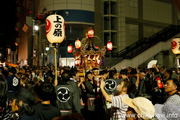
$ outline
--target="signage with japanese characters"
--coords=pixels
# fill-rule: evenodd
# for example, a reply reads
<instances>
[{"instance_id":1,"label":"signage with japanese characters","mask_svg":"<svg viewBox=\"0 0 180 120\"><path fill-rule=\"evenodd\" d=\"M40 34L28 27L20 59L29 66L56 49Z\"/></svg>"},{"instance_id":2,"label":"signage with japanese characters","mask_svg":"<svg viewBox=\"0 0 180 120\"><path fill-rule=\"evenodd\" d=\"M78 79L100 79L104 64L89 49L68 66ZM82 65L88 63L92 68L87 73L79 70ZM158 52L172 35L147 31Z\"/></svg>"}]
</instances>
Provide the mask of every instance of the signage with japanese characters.
<instances>
[{"instance_id":1,"label":"signage with japanese characters","mask_svg":"<svg viewBox=\"0 0 180 120\"><path fill-rule=\"evenodd\" d=\"M50 43L60 43L64 40L65 36L65 22L63 17L59 15L55 14L53 15L51 15L46 18L46 34L47 38Z\"/></svg>"}]
</instances>

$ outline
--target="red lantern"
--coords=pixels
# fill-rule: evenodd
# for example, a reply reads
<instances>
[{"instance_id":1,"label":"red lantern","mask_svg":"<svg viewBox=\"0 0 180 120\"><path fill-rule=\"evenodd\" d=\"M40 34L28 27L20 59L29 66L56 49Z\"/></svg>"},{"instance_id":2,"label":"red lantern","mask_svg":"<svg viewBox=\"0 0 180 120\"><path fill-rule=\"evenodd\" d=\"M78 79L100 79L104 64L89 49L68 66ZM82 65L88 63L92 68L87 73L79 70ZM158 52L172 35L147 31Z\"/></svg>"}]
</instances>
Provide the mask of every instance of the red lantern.
<instances>
[{"instance_id":1,"label":"red lantern","mask_svg":"<svg viewBox=\"0 0 180 120\"><path fill-rule=\"evenodd\" d=\"M107 44L107 50L111 51L112 49L112 44L113 43L109 42Z\"/></svg>"},{"instance_id":2,"label":"red lantern","mask_svg":"<svg viewBox=\"0 0 180 120\"><path fill-rule=\"evenodd\" d=\"M94 30L90 29L88 32L88 38L93 38L94 36Z\"/></svg>"},{"instance_id":3,"label":"red lantern","mask_svg":"<svg viewBox=\"0 0 180 120\"><path fill-rule=\"evenodd\" d=\"M80 40L76 40L75 43L75 45L76 49L80 49L81 47L81 41Z\"/></svg>"},{"instance_id":4,"label":"red lantern","mask_svg":"<svg viewBox=\"0 0 180 120\"><path fill-rule=\"evenodd\" d=\"M174 54L180 54L180 49L179 51L180 43L179 45L180 41L180 38L175 38L171 41L171 45L172 51Z\"/></svg>"},{"instance_id":5,"label":"red lantern","mask_svg":"<svg viewBox=\"0 0 180 120\"><path fill-rule=\"evenodd\" d=\"M68 53L72 53L73 48L72 45L69 45L67 49Z\"/></svg>"}]
</instances>

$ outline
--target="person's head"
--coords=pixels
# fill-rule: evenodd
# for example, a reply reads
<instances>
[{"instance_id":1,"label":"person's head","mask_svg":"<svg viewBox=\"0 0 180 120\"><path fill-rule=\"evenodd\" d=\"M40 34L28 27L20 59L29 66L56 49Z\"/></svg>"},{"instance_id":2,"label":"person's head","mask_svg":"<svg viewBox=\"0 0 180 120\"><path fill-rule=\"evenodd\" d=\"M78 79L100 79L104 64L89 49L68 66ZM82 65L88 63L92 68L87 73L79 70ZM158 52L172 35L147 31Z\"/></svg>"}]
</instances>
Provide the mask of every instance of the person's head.
<instances>
[{"instance_id":1,"label":"person's head","mask_svg":"<svg viewBox=\"0 0 180 120\"><path fill-rule=\"evenodd\" d=\"M2 77L1 75L0 77L0 106L4 106L3 105L6 101L7 97L8 87L7 80Z\"/></svg>"},{"instance_id":2,"label":"person's head","mask_svg":"<svg viewBox=\"0 0 180 120\"><path fill-rule=\"evenodd\" d=\"M98 68L93 68L92 72L93 70L93 75L97 76L99 73L99 72Z\"/></svg>"},{"instance_id":3,"label":"person's head","mask_svg":"<svg viewBox=\"0 0 180 120\"><path fill-rule=\"evenodd\" d=\"M71 77L75 79L78 77L78 73L77 70L72 70L70 71L71 73Z\"/></svg>"},{"instance_id":4,"label":"person's head","mask_svg":"<svg viewBox=\"0 0 180 120\"><path fill-rule=\"evenodd\" d=\"M127 79L123 80L119 85L118 84L116 89L118 92L119 93L121 94L122 93L127 93L128 89L130 89L131 82Z\"/></svg>"},{"instance_id":5,"label":"person's head","mask_svg":"<svg viewBox=\"0 0 180 120\"><path fill-rule=\"evenodd\" d=\"M38 95L41 100L43 101L47 101L51 100L54 96L55 92L55 88L54 87L51 83L47 82L43 82L45 83L42 83L39 87Z\"/></svg>"},{"instance_id":6,"label":"person's head","mask_svg":"<svg viewBox=\"0 0 180 120\"><path fill-rule=\"evenodd\" d=\"M120 74L123 75L127 75L127 71L128 70L124 69L120 71Z\"/></svg>"},{"instance_id":7,"label":"person's head","mask_svg":"<svg viewBox=\"0 0 180 120\"><path fill-rule=\"evenodd\" d=\"M23 76L20 80L20 84L21 86L25 86L28 82L28 81L29 80L24 77Z\"/></svg>"},{"instance_id":8,"label":"person's head","mask_svg":"<svg viewBox=\"0 0 180 120\"><path fill-rule=\"evenodd\" d=\"M170 70L166 70L164 73L164 75L166 78L170 78L171 74L172 76L172 71Z\"/></svg>"},{"instance_id":9,"label":"person's head","mask_svg":"<svg viewBox=\"0 0 180 120\"><path fill-rule=\"evenodd\" d=\"M87 80L93 80L93 77L91 72L90 71L85 73L87 74L85 76Z\"/></svg>"},{"instance_id":10,"label":"person's head","mask_svg":"<svg viewBox=\"0 0 180 120\"><path fill-rule=\"evenodd\" d=\"M69 81L70 79L70 75L68 71L65 71L63 72L61 78L62 76L62 81L65 82Z\"/></svg>"},{"instance_id":11,"label":"person's head","mask_svg":"<svg viewBox=\"0 0 180 120\"><path fill-rule=\"evenodd\" d=\"M29 105L25 103L21 100L16 98L17 99L13 99L11 106L12 112L14 113L18 113L19 116L20 114L20 116L24 114L24 113L28 115L29 116L33 115L34 113L34 108L29 106Z\"/></svg>"},{"instance_id":12,"label":"person's head","mask_svg":"<svg viewBox=\"0 0 180 120\"><path fill-rule=\"evenodd\" d=\"M113 79L118 79L118 77L117 73L114 73L113 75Z\"/></svg>"},{"instance_id":13,"label":"person's head","mask_svg":"<svg viewBox=\"0 0 180 120\"><path fill-rule=\"evenodd\" d=\"M107 71L103 70L102 72L101 70L99 74L102 75L106 80L108 76Z\"/></svg>"},{"instance_id":14,"label":"person's head","mask_svg":"<svg viewBox=\"0 0 180 120\"><path fill-rule=\"evenodd\" d=\"M170 96L176 92L177 92L177 91L179 88L179 83L177 79L168 79L166 82L166 84L164 86L166 94L167 92L169 96Z\"/></svg>"},{"instance_id":15,"label":"person's head","mask_svg":"<svg viewBox=\"0 0 180 120\"><path fill-rule=\"evenodd\" d=\"M142 79L146 76L146 72L142 70L141 70L139 74L140 79Z\"/></svg>"},{"instance_id":16,"label":"person's head","mask_svg":"<svg viewBox=\"0 0 180 120\"><path fill-rule=\"evenodd\" d=\"M43 76L43 72L41 71L40 70L38 76Z\"/></svg>"},{"instance_id":17,"label":"person's head","mask_svg":"<svg viewBox=\"0 0 180 120\"><path fill-rule=\"evenodd\" d=\"M62 69L61 67L60 72L61 76L64 71L63 67Z\"/></svg>"},{"instance_id":18,"label":"person's head","mask_svg":"<svg viewBox=\"0 0 180 120\"><path fill-rule=\"evenodd\" d=\"M9 67L9 74L11 75L16 73L16 71L15 67L11 67L10 69Z\"/></svg>"},{"instance_id":19,"label":"person's head","mask_svg":"<svg viewBox=\"0 0 180 120\"><path fill-rule=\"evenodd\" d=\"M21 106L22 106L23 103L22 100L17 99L13 99L11 106L12 112L15 113L13 112L18 112L19 111Z\"/></svg>"}]
</instances>

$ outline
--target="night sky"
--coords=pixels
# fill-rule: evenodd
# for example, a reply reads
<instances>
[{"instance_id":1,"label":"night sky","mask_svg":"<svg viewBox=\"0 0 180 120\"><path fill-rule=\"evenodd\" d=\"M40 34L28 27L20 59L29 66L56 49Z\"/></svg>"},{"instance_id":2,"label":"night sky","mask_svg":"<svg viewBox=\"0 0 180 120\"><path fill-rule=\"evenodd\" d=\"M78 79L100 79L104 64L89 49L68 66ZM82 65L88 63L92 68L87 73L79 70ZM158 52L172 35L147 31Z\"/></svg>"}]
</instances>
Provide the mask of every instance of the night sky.
<instances>
[{"instance_id":1,"label":"night sky","mask_svg":"<svg viewBox=\"0 0 180 120\"><path fill-rule=\"evenodd\" d=\"M7 49L5 48L12 48L10 49L14 51L16 50L15 43L17 32L15 31L16 23L16 1L14 0L3 0L2 2L1 0L0 14L1 18L0 16L0 52L2 56L0 56L0 61L2 61L3 62L7 56Z\"/></svg>"},{"instance_id":2,"label":"night sky","mask_svg":"<svg viewBox=\"0 0 180 120\"><path fill-rule=\"evenodd\" d=\"M6 0L0 3L2 4L4 4L0 6L3 6L0 8L1 14L0 13L1 17L0 22L1 23L0 28L0 40L1 42L0 47L4 47L8 45L13 45L15 41L16 37L16 33L15 29L16 23L16 4L15 0ZM3 5L5 6L4 8Z\"/></svg>"}]
</instances>

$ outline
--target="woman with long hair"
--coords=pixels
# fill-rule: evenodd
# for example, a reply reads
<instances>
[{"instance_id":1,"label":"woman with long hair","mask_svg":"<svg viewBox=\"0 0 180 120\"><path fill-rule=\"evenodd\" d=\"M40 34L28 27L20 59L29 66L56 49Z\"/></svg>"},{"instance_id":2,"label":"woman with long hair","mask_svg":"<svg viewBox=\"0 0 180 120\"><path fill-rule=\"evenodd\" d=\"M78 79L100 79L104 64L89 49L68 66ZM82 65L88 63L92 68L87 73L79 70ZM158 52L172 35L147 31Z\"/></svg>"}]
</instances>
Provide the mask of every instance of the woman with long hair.
<instances>
[{"instance_id":1,"label":"woman with long hair","mask_svg":"<svg viewBox=\"0 0 180 120\"><path fill-rule=\"evenodd\" d=\"M3 120L4 119L13 120L12 115L11 108L10 103L11 105L11 101L7 99L8 87L7 80L5 79L0 75L0 119Z\"/></svg>"}]
</instances>

